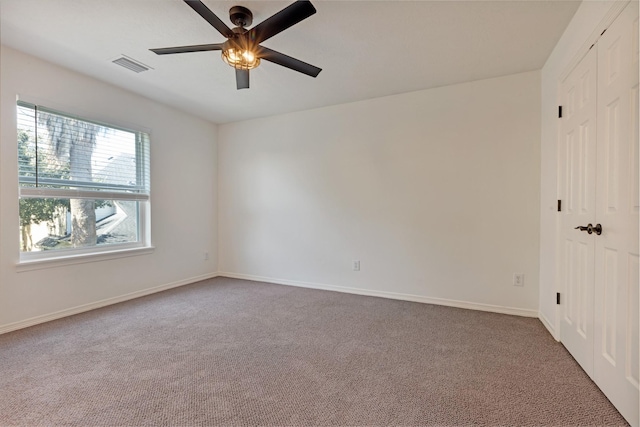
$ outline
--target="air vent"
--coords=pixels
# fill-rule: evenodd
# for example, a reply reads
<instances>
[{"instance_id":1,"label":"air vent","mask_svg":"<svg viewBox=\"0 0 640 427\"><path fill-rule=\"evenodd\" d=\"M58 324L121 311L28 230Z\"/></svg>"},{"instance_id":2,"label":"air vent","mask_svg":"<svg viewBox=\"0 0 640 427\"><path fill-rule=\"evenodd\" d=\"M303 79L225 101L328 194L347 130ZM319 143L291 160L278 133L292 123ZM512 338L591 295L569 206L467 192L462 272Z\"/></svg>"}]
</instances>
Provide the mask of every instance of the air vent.
<instances>
[{"instance_id":1,"label":"air vent","mask_svg":"<svg viewBox=\"0 0 640 427\"><path fill-rule=\"evenodd\" d=\"M144 65L125 56L116 59L112 61L114 63L137 73L145 71L149 71L150 67Z\"/></svg>"}]
</instances>

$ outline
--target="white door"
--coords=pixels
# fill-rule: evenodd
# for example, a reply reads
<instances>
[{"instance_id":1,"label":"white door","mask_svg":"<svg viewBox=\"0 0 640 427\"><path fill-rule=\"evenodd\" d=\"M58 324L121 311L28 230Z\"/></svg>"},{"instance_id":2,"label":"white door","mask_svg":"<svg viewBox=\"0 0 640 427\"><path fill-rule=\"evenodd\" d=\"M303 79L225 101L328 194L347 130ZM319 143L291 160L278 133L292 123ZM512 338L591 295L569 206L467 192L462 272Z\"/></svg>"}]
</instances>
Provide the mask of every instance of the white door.
<instances>
[{"instance_id":1,"label":"white door","mask_svg":"<svg viewBox=\"0 0 640 427\"><path fill-rule=\"evenodd\" d=\"M559 198L563 201L559 237L559 276L564 300L561 305L561 341L625 418L634 426L640 425L639 402L640 335L638 314L639 284L638 214L639 210L638 137L638 2L632 1L592 48L586 56L560 87L562 104L564 109L559 142ZM590 225L595 229L601 226L601 234L582 231L574 227Z\"/></svg>"},{"instance_id":2,"label":"white door","mask_svg":"<svg viewBox=\"0 0 640 427\"><path fill-rule=\"evenodd\" d=\"M561 340L573 356L591 377L593 370L593 356L594 250L595 246L594 235L574 228L578 226L586 226L595 221L596 135L597 46L594 46L563 83L561 87L562 116L561 133L559 141L559 198L562 204L561 211L560 243L558 251L560 257L559 268L559 277L563 285L561 311Z\"/></svg>"},{"instance_id":3,"label":"white door","mask_svg":"<svg viewBox=\"0 0 640 427\"><path fill-rule=\"evenodd\" d=\"M639 208L638 141L638 2L633 1L598 40L598 134L596 202L596 221L602 224L602 234L595 237L595 255L594 380L625 418L633 425L639 425L639 397L638 393L640 356L638 305L639 272L638 217Z\"/></svg>"}]
</instances>

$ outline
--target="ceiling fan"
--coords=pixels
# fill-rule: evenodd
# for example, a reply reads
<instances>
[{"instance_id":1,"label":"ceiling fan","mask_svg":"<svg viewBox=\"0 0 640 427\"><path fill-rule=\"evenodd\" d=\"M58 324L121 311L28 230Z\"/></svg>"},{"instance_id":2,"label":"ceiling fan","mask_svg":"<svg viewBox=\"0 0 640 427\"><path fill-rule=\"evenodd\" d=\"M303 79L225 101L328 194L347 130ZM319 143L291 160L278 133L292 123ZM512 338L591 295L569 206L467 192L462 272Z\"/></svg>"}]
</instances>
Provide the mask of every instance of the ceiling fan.
<instances>
[{"instance_id":1,"label":"ceiling fan","mask_svg":"<svg viewBox=\"0 0 640 427\"><path fill-rule=\"evenodd\" d=\"M244 28L252 24L253 16L250 10L241 6L235 6L230 9L230 20L236 27L231 29L217 16L199 0L183 0L188 5L227 39L224 43L208 44L151 49L150 50L159 55L218 50L222 51L222 58L226 63L235 68L237 89L249 88L249 70L258 66L261 59L272 62L307 75L315 77L320 73L321 69L312 65L260 45L264 41L316 13L315 7L307 0L299 0L250 29Z\"/></svg>"}]
</instances>

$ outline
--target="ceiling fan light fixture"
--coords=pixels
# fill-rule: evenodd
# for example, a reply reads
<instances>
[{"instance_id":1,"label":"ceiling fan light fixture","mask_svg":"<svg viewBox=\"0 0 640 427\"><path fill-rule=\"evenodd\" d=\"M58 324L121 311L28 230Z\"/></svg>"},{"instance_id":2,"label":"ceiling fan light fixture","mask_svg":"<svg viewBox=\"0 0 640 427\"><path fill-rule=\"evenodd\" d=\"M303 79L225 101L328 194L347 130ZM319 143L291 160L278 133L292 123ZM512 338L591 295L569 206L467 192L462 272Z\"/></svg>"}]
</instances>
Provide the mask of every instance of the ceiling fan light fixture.
<instances>
[{"instance_id":1,"label":"ceiling fan light fixture","mask_svg":"<svg viewBox=\"0 0 640 427\"><path fill-rule=\"evenodd\" d=\"M249 70L255 68L260 64L260 60L254 53L249 50L245 50L229 47L222 50L222 58L224 62L236 69L245 70Z\"/></svg>"},{"instance_id":2,"label":"ceiling fan light fixture","mask_svg":"<svg viewBox=\"0 0 640 427\"><path fill-rule=\"evenodd\" d=\"M263 21L249 30L245 29L253 23L253 16L250 10L241 6L233 6L230 10L230 19L237 27L230 28L200 0L182 0L222 35L227 38L226 42L152 49L150 50L159 55L194 52L215 51L221 51L223 61L235 69L236 83L237 89L249 89L249 70L259 67L261 59L316 78L321 69L312 65L260 45L264 41L276 35L316 13L316 9L309 0L298 0Z\"/></svg>"}]
</instances>

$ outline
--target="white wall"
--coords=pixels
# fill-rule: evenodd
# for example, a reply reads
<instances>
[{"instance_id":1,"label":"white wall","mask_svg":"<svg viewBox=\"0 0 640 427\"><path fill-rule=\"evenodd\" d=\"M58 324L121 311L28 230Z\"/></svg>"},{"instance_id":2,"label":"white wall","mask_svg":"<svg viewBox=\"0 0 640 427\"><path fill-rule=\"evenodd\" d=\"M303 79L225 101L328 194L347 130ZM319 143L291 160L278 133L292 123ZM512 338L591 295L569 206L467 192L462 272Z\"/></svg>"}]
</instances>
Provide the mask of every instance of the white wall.
<instances>
[{"instance_id":1,"label":"white wall","mask_svg":"<svg viewBox=\"0 0 640 427\"><path fill-rule=\"evenodd\" d=\"M540 72L530 72L510 76L219 126L219 263L221 274L309 286L347 288L351 291L421 300L442 299L442 303L461 301L499 311L537 315L538 301L540 113ZM525 287L512 286L512 273L525 273ZM353 272L351 261L361 259L361 272Z\"/></svg>"},{"instance_id":2,"label":"white wall","mask_svg":"<svg viewBox=\"0 0 640 427\"><path fill-rule=\"evenodd\" d=\"M613 12L623 9L620 5L628 2L594 1L583 1L579 8L545 64L541 72L541 169L540 238L540 286L539 301L540 318L554 336L558 338L558 321L556 299L556 292L560 291L557 286L556 270L557 208L557 139L559 122L558 117L558 89L561 78L575 65L606 27L606 22L611 21Z\"/></svg>"},{"instance_id":3,"label":"white wall","mask_svg":"<svg viewBox=\"0 0 640 427\"><path fill-rule=\"evenodd\" d=\"M113 300L131 293L141 293L155 287L186 282L213 275L217 270L216 200L217 176L217 129L215 125L110 85L76 73L2 46L1 56L0 213L0 332L55 316L57 312L67 313L82 305L91 306L105 300ZM151 195L152 243L156 248L152 254L31 271L16 272L19 255L17 157L15 104L17 94L24 99L85 117L129 127L151 130ZM204 252L210 252L209 261L204 260Z\"/></svg>"}]
</instances>

